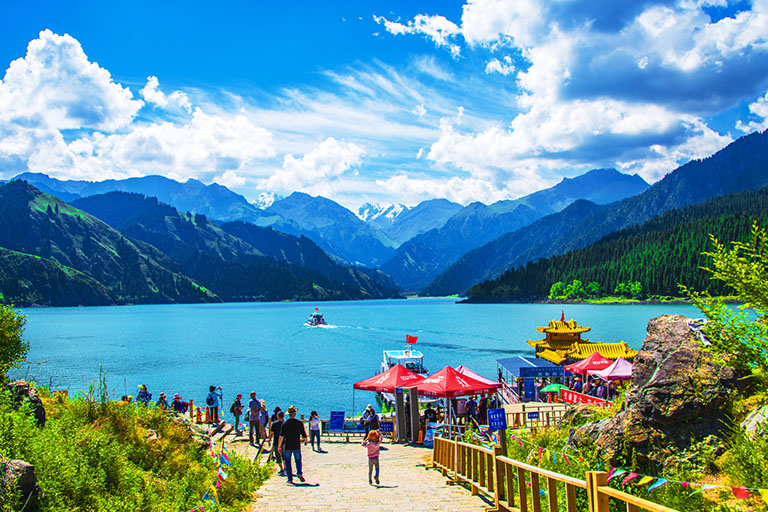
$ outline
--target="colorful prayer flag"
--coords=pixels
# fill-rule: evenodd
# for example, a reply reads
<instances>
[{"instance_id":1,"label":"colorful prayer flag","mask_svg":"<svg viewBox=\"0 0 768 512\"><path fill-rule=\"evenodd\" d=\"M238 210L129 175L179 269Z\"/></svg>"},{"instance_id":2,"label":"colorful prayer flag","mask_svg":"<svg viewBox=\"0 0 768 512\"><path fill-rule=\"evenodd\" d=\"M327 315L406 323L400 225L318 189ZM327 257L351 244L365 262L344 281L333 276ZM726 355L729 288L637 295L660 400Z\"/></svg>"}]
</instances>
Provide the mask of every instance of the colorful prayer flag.
<instances>
[{"instance_id":1,"label":"colorful prayer flag","mask_svg":"<svg viewBox=\"0 0 768 512\"><path fill-rule=\"evenodd\" d=\"M227 465L232 465L227 455L227 453L223 452L222 452L220 456L220 464Z\"/></svg>"},{"instance_id":2,"label":"colorful prayer flag","mask_svg":"<svg viewBox=\"0 0 768 512\"><path fill-rule=\"evenodd\" d=\"M609 480L613 479L614 478L623 474L626 474L627 472L626 470L618 469L614 469L613 475L609 476Z\"/></svg>"},{"instance_id":3,"label":"colorful prayer flag","mask_svg":"<svg viewBox=\"0 0 768 512\"><path fill-rule=\"evenodd\" d=\"M418 339L418 337L409 335L406 335L406 342L409 344L415 344Z\"/></svg>"},{"instance_id":4,"label":"colorful prayer flag","mask_svg":"<svg viewBox=\"0 0 768 512\"><path fill-rule=\"evenodd\" d=\"M766 504L768 504L768 489L759 489L758 491L761 497Z\"/></svg>"},{"instance_id":5,"label":"colorful prayer flag","mask_svg":"<svg viewBox=\"0 0 768 512\"><path fill-rule=\"evenodd\" d=\"M654 479L654 477L648 476L643 476L636 484L640 486L645 485L653 481Z\"/></svg>"},{"instance_id":6,"label":"colorful prayer flag","mask_svg":"<svg viewBox=\"0 0 768 512\"><path fill-rule=\"evenodd\" d=\"M706 490L715 488L717 486L709 484L704 484L706 485L703 485L698 489L694 491L689 495L693 496L692 495Z\"/></svg>"},{"instance_id":7,"label":"colorful prayer flag","mask_svg":"<svg viewBox=\"0 0 768 512\"><path fill-rule=\"evenodd\" d=\"M565 460L570 467L571 463L569 459L566 454L563 454L563 456Z\"/></svg>"},{"instance_id":8,"label":"colorful prayer flag","mask_svg":"<svg viewBox=\"0 0 768 512\"><path fill-rule=\"evenodd\" d=\"M222 480L226 480L227 479L227 475L224 471L223 468L219 468L218 475Z\"/></svg>"},{"instance_id":9,"label":"colorful prayer flag","mask_svg":"<svg viewBox=\"0 0 768 512\"><path fill-rule=\"evenodd\" d=\"M732 492L734 496L740 499L745 499L749 498L749 491L744 487L731 487Z\"/></svg>"},{"instance_id":10,"label":"colorful prayer flag","mask_svg":"<svg viewBox=\"0 0 768 512\"><path fill-rule=\"evenodd\" d=\"M627 485L630 481L639 476L641 476L639 474L632 472L623 479L622 485Z\"/></svg>"},{"instance_id":11,"label":"colorful prayer flag","mask_svg":"<svg viewBox=\"0 0 768 512\"><path fill-rule=\"evenodd\" d=\"M668 482L668 480L663 478L659 478L655 483L648 488L648 492L649 492L657 488L662 486Z\"/></svg>"}]
</instances>

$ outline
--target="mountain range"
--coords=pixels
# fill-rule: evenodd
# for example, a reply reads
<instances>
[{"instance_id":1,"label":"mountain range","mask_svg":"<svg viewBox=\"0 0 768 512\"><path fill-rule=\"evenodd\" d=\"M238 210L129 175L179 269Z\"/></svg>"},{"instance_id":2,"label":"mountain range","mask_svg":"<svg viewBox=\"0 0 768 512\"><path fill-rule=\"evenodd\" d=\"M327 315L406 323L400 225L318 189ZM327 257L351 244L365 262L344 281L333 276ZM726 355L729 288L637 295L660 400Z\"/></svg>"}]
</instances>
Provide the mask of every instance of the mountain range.
<instances>
[{"instance_id":1,"label":"mountain range","mask_svg":"<svg viewBox=\"0 0 768 512\"><path fill-rule=\"evenodd\" d=\"M184 213L156 199L133 193L113 192L76 200L80 209L43 192L20 180L14 180L0 188L0 214L5 221L0 228L0 257L5 264L0 275L0 293L3 301L19 304L35 303L56 305L277 300L311 300L379 298L399 296L391 280L379 271L341 266L310 240L238 222L218 226L201 214Z\"/></svg>"},{"instance_id":2,"label":"mountain range","mask_svg":"<svg viewBox=\"0 0 768 512\"><path fill-rule=\"evenodd\" d=\"M758 189L768 184L768 131L743 136L708 158L690 162L676 169L638 195L605 205L583 200L577 201L559 212L540 219L522 228L504 235L467 253L441 274L423 292L427 294L442 294L463 293L473 284L495 278L508 269L517 267L531 261L584 247L617 230L642 223L669 210L703 202L712 197L725 194Z\"/></svg>"},{"instance_id":3,"label":"mountain range","mask_svg":"<svg viewBox=\"0 0 768 512\"><path fill-rule=\"evenodd\" d=\"M152 262L154 272L166 271L182 276L209 293L204 295L158 288L158 296L139 290L126 294L106 277L104 283L85 265L74 265L68 259L44 252L46 232L41 232L37 253L22 245L0 242L5 260L15 268L47 268L62 280L66 274L73 280L65 285L86 287L94 285L88 278L103 286L96 295L111 301L260 300L281 295L275 291L278 282L289 282L287 297L351 298L397 296L396 288L432 296L464 293L471 285L496 278L507 270L543 258L582 248L617 230L640 224L673 209L699 203L722 194L756 189L768 183L768 131L744 136L710 157L680 166L651 187L638 175L627 175L612 169L596 169L523 197L489 204L475 203L464 206L443 199L427 200L415 206L364 204L356 213L329 199L296 192L282 198L263 194L258 205L220 185L206 185L193 179L183 183L157 176L95 182L57 180L43 174L23 173L3 188L23 179L43 191L60 197L42 201L92 214L88 218L103 221ZM271 291L265 295L241 282L227 281L219 275L239 275L241 280L253 279L259 265L269 265L280 278L262 285ZM81 247L86 239L77 238L67 244ZM65 222L59 229L66 233L74 228ZM41 267L39 257L49 263Z\"/></svg>"},{"instance_id":4,"label":"mountain range","mask_svg":"<svg viewBox=\"0 0 768 512\"><path fill-rule=\"evenodd\" d=\"M638 194L649 186L640 176L623 174L613 169L596 169L571 179L565 178L557 185L514 200L501 201L488 205L476 202L465 207L452 216L441 226L414 237L399 247L392 258L381 266L382 270L391 275L402 288L408 290L421 290L465 253L498 237L560 210L579 199L589 199L598 203L606 203Z\"/></svg>"},{"instance_id":5,"label":"mountain range","mask_svg":"<svg viewBox=\"0 0 768 512\"><path fill-rule=\"evenodd\" d=\"M559 281L565 286L578 281L585 285L592 283L586 291L598 296L614 295L619 283L633 282L640 284L639 291L643 296L681 296L678 283L697 291L705 290L716 296L731 293L721 281L711 279L711 274L704 269L711 266L711 260L704 252L712 249L711 235L726 245L729 241L748 242L754 221L763 226L768 220L768 186L757 190L750 190L714 197L702 203L668 211L641 224L615 231L584 248L537 260L506 271L496 279L476 284L467 291L468 302L535 301L548 298L552 286ZM578 293L578 287L570 286L571 293Z\"/></svg>"}]
</instances>

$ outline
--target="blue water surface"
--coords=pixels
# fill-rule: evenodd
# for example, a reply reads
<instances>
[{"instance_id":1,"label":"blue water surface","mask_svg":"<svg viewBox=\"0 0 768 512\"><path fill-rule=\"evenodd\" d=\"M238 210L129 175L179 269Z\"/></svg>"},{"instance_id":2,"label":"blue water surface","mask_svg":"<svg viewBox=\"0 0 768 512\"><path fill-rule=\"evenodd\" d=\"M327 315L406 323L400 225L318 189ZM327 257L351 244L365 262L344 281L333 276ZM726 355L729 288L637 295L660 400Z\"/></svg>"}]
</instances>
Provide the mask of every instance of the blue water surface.
<instances>
[{"instance_id":1,"label":"blue water surface","mask_svg":"<svg viewBox=\"0 0 768 512\"><path fill-rule=\"evenodd\" d=\"M304 303L248 303L25 309L28 318L25 336L30 344L28 359L34 363L18 374L54 388L84 391L97 378L100 364L104 368L111 397L136 393L138 384L146 383L156 399L161 390L203 403L209 385L222 386L226 411L237 392L255 391L270 407L294 404L305 414L314 409L327 418L331 410L352 411L353 383L376 374L381 363L383 350L404 349L406 333L419 338L415 347L424 352L424 365L431 371L462 364L491 379L496 375L496 359L519 355L532 355L527 339L541 339L536 327L560 318L562 309L567 317L593 329L584 336L593 341L615 342L625 340L631 347L640 349L649 319L670 312L697 318L701 314L691 305L625 305L455 304L453 299L410 299L398 300L335 302L317 304L330 326L308 327L303 324L315 305ZM359 413L373 398L373 393L356 391L355 408Z\"/></svg>"}]
</instances>

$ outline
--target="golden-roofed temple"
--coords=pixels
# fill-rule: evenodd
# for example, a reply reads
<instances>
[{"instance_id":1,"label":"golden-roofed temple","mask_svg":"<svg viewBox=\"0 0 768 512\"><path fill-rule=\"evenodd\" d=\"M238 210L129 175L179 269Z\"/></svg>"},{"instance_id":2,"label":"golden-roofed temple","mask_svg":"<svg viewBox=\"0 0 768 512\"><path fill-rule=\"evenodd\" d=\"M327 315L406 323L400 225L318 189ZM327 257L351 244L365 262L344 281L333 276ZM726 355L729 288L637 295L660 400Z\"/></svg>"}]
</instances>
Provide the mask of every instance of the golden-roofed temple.
<instances>
[{"instance_id":1,"label":"golden-roofed temple","mask_svg":"<svg viewBox=\"0 0 768 512\"><path fill-rule=\"evenodd\" d=\"M569 362L585 359L596 351L605 357L614 360L620 357L627 359L633 359L638 352L629 347L627 343L623 341L618 343L594 343L586 339L581 339L581 334L590 331L590 327L579 326L575 320L563 321L552 320L547 327L537 327L538 332L545 334L545 338L541 340L528 340L528 344L535 348L536 356L547 360L555 364L561 365Z\"/></svg>"}]
</instances>

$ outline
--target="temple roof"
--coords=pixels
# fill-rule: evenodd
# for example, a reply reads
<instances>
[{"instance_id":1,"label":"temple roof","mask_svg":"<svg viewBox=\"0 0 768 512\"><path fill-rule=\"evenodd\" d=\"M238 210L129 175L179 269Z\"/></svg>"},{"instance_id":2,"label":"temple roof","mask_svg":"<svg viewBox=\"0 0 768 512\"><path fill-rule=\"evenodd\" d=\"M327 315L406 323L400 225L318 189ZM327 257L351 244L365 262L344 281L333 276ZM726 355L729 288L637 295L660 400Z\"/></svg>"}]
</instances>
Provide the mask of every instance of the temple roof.
<instances>
[{"instance_id":1,"label":"temple roof","mask_svg":"<svg viewBox=\"0 0 768 512\"><path fill-rule=\"evenodd\" d=\"M540 340L527 340L527 343L534 348L549 349L560 351L563 350L568 350L575 343L579 342L579 340L569 339L561 340L563 339L557 339L549 340L544 339ZM590 341L582 338L581 343L587 343Z\"/></svg>"},{"instance_id":2,"label":"temple roof","mask_svg":"<svg viewBox=\"0 0 768 512\"><path fill-rule=\"evenodd\" d=\"M579 326L575 320L561 321L552 320L547 327L537 327L537 331L541 333L558 334L579 334L590 331L591 327L585 327Z\"/></svg>"},{"instance_id":3,"label":"temple roof","mask_svg":"<svg viewBox=\"0 0 768 512\"><path fill-rule=\"evenodd\" d=\"M623 341L616 343L592 343L576 342L572 344L566 354L569 359L580 360L590 356L592 353L597 352L609 359L615 360L621 357L625 359L633 359L638 352L629 347L627 343Z\"/></svg>"},{"instance_id":4,"label":"temple roof","mask_svg":"<svg viewBox=\"0 0 768 512\"><path fill-rule=\"evenodd\" d=\"M537 357L538 356L555 364L560 365L566 362L566 357L562 356L557 352L547 349L537 353Z\"/></svg>"}]
</instances>

